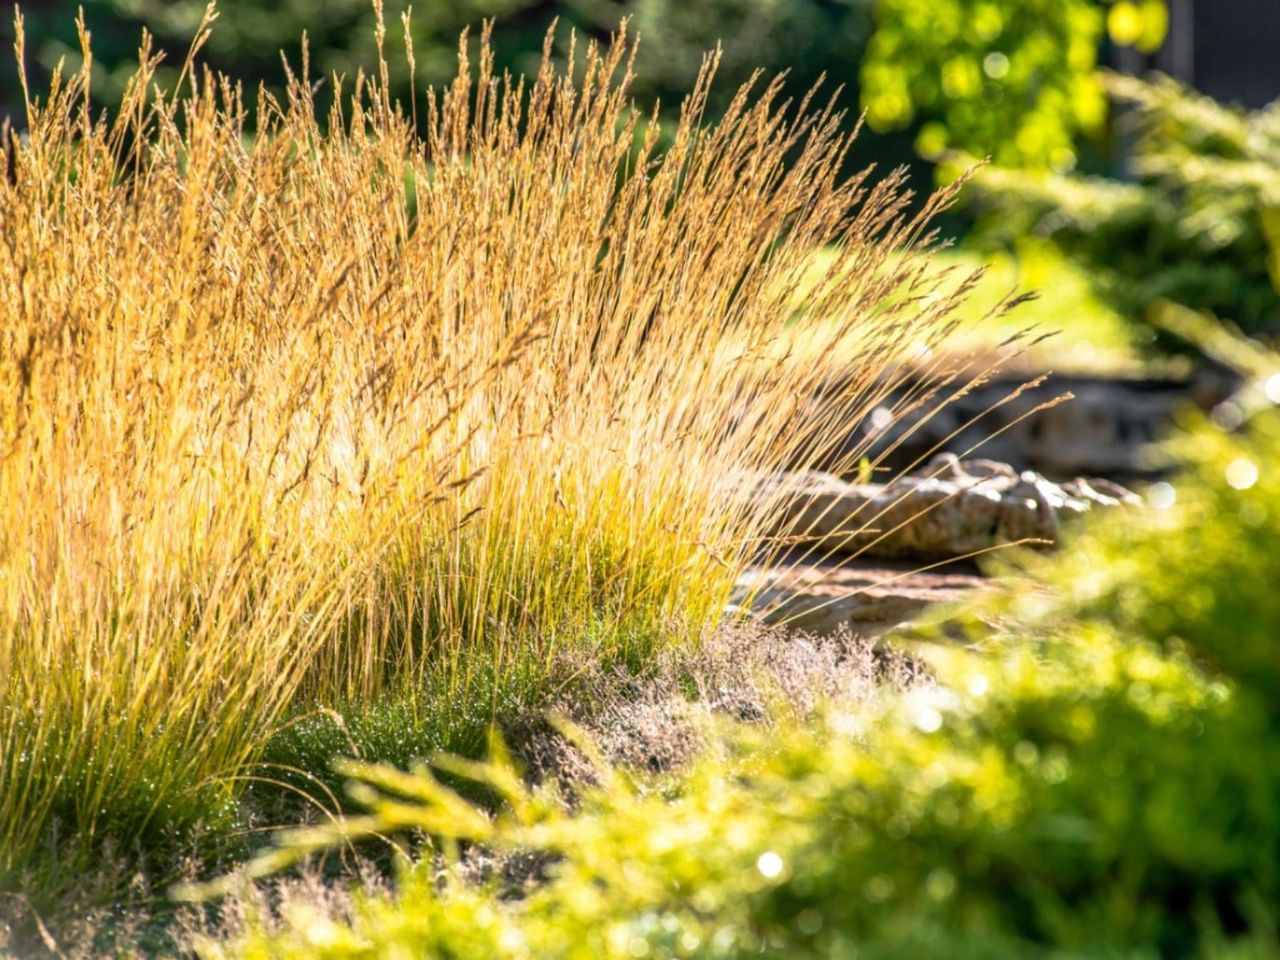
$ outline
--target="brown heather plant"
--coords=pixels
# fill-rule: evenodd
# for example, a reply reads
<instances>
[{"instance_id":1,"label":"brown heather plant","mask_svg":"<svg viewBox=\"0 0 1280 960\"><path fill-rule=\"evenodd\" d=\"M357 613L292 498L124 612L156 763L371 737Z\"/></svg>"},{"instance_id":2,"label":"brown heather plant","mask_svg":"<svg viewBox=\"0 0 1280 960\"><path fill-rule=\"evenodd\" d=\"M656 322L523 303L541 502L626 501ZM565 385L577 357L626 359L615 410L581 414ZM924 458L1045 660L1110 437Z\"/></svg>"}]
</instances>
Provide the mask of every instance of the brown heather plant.
<instances>
[{"instance_id":1,"label":"brown heather plant","mask_svg":"<svg viewBox=\"0 0 1280 960\"><path fill-rule=\"evenodd\" d=\"M6 887L52 859L78 870L110 839L150 845L167 832L226 826L267 739L292 715L432 691L458 710L493 710L509 690L533 702L563 681L554 668L565 650L640 666L662 646L695 641L720 619L737 570L759 547L769 511L725 501L723 480L735 472L813 463L829 453L830 428L880 402L893 378L946 335L958 297L927 298L938 278L917 250L946 194L907 216L900 175L840 177L848 142L836 114L816 101L783 104L778 81L742 90L720 122L702 122L712 58L659 156L658 127L629 102L630 39L576 53L561 73L548 55L532 80L494 76L486 35L474 65L462 40L457 82L406 110L388 100L384 78L355 77L324 121L316 116L305 62L283 105L262 92L252 127L237 86L196 66L212 8L173 92L152 89L156 57L144 36L137 75L109 117L89 104L90 41L82 27L83 68L27 102L26 133L8 138L8 174L0 184L0 874ZM792 337L809 337L806 354L851 360L841 390L819 409L807 402L831 371L784 348ZM811 276L811 251L828 244L839 252L820 277ZM937 368L944 385L964 372Z\"/></svg>"}]
</instances>

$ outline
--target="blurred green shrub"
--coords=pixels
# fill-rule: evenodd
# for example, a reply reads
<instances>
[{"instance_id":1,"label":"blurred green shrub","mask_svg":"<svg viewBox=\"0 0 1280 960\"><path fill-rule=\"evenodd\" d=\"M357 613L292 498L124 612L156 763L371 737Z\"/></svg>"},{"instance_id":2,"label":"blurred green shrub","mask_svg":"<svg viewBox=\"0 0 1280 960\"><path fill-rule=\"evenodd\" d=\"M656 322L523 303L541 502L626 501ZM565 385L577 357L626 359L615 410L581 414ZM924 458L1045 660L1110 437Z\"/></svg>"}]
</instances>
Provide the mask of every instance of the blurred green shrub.
<instances>
[{"instance_id":1,"label":"blurred green shrub","mask_svg":"<svg viewBox=\"0 0 1280 960\"><path fill-rule=\"evenodd\" d=\"M545 877L520 892L442 878L434 862L406 867L396 894L358 897L349 911L333 914L317 903L293 902L279 926L253 925L243 939L204 947L208 956L249 958L402 956L619 958L626 957L1271 957L1280 952L1275 907L1280 901L1280 557L1279 374L1250 389L1262 408L1238 435L1199 423L1179 443L1184 479L1152 490L1152 509L1091 525L1062 556L1022 561L1023 578L946 627L968 631L971 645L939 644L932 655L940 682L863 713L833 714L816 730L740 732L694 769L676 795L657 795L614 772L569 815L552 794L526 790L508 764L443 766L486 781L509 801L505 812L490 820L429 776L357 765L346 768L371 815L340 830L329 827L292 834L261 867L275 867L344 836L417 827L447 841L472 840L509 853L539 851Z\"/></svg>"},{"instance_id":2,"label":"blurred green shrub","mask_svg":"<svg viewBox=\"0 0 1280 960\"><path fill-rule=\"evenodd\" d=\"M1066 171L1075 167L1077 136L1098 134L1106 117L1106 101L1096 73L1098 52L1105 30L1111 41L1150 52L1162 44L1168 23L1164 0L1122 0L1113 4L1094 0L940 0L879 0L875 11L877 27L861 69L862 95L869 122L876 130L898 129L918 122L917 148L927 159L938 160L948 153L990 158L1002 165Z\"/></svg>"},{"instance_id":3,"label":"blurred green shrub","mask_svg":"<svg viewBox=\"0 0 1280 960\"><path fill-rule=\"evenodd\" d=\"M1105 81L1112 94L1132 107L1124 116L1133 125L1132 182L988 169L978 174L970 194L981 214L980 227L988 236L1011 245L1028 236L1043 237L1085 266L1097 281L1100 289L1121 311L1140 318L1165 299L1232 320L1249 332L1273 329L1280 319L1280 104L1251 113L1217 103L1166 78L1152 83L1113 75Z\"/></svg>"},{"instance_id":4,"label":"blurred green shrub","mask_svg":"<svg viewBox=\"0 0 1280 960\"><path fill-rule=\"evenodd\" d=\"M1105 101L1093 75L1103 24L1101 9L1093 0L1037 0L1020 4L970 0L919 3L908 0L881 0L876 12L878 26L861 69L863 97L870 125L879 131L907 126L919 117L923 122L916 143L922 154L937 159L950 149L990 157L1003 164L1068 167L1074 162L1074 135L1098 130L1105 116Z\"/></svg>"}]
</instances>

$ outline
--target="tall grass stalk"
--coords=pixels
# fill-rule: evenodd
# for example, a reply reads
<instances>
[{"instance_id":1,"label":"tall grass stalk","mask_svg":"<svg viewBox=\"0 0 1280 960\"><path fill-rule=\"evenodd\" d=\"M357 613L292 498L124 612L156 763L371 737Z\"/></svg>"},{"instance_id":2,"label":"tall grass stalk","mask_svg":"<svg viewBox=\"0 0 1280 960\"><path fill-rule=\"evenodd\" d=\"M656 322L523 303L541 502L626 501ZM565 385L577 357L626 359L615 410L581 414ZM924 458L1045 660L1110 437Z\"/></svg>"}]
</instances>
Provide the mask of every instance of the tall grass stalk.
<instances>
[{"instance_id":1,"label":"tall grass stalk","mask_svg":"<svg viewBox=\"0 0 1280 960\"><path fill-rule=\"evenodd\" d=\"M768 517L723 495L730 473L807 464L826 453L832 424L866 411L890 377L947 334L959 292L936 298L927 259L896 256L920 247L943 194L908 216L900 177L840 176L849 139L830 106L783 103L779 81L742 89L721 121L703 123L712 57L659 155L659 127L629 101L631 40L578 50L560 71L548 54L532 79L495 76L486 34L472 63L464 36L456 82L416 103L417 121L388 99L384 78L337 78L333 113L317 118L305 58L283 104L260 92L252 125L238 86L197 66L211 10L173 91L153 88L157 57L144 36L136 77L108 116L88 102L91 43L82 26L83 67L26 102L26 133L10 138L7 176L0 181L0 775L0 873L13 879L56 845L63 863L81 866L108 839L150 843L164 832L226 822L266 740L291 713L412 692L428 674L462 710L502 677L532 691L554 686L564 650L642 662L655 645L695 639L721 616L737 570L757 548ZM853 358L853 374L820 410L807 401L831 372L784 349L793 336L823 337L805 355ZM811 252L824 245L835 251L814 277Z\"/></svg>"}]
</instances>

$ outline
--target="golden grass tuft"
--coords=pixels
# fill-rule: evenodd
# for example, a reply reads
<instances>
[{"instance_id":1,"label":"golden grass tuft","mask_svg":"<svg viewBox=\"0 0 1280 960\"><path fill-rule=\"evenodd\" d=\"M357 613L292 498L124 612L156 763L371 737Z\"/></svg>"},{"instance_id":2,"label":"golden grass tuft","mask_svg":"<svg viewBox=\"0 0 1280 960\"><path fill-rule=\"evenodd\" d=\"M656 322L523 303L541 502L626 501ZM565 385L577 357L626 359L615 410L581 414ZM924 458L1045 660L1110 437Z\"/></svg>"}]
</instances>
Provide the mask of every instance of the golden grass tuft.
<instances>
[{"instance_id":1,"label":"golden grass tuft","mask_svg":"<svg viewBox=\"0 0 1280 960\"><path fill-rule=\"evenodd\" d=\"M723 120L703 123L711 59L660 155L657 127L629 101L630 39L579 50L563 72L548 57L530 80L494 75L487 34L473 65L463 38L457 82L417 103L417 121L388 98L384 79L338 79L334 112L318 119L305 66L282 104L261 92L252 124L237 86L196 66L210 13L174 91L152 89L156 58L144 36L137 75L108 117L88 102L89 40L82 28L85 68L27 103L27 132L9 138L7 177L0 181L0 760L0 875L17 876L59 835L63 860L76 865L110 837L146 843L165 831L226 822L267 738L290 714L420 690L423 676L444 677L462 709L502 676L535 691L554 686L557 652L568 646L641 663L657 645L694 640L720 618L737 570L753 551L766 519L724 501L725 476L810 462L825 454L832 425L877 402L888 376L947 334L958 293L934 298L928 260L897 255L920 247L945 194L907 216L900 175L840 177L848 140L838 115L818 101L786 105L778 81L741 90ZM785 348L797 336L809 337L805 355L850 358L853 374L819 411L808 401L831 371ZM831 249L815 277L812 252Z\"/></svg>"}]
</instances>

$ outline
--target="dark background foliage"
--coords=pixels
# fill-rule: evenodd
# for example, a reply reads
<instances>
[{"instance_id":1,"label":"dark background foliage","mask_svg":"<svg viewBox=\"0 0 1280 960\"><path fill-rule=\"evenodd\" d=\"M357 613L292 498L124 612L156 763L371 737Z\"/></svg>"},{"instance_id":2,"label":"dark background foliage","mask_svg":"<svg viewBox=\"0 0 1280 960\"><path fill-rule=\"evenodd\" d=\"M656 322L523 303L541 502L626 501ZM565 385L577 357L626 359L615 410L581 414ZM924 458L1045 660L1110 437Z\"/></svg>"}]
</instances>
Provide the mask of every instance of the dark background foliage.
<instances>
[{"instance_id":1,"label":"dark background foliage","mask_svg":"<svg viewBox=\"0 0 1280 960\"><path fill-rule=\"evenodd\" d=\"M634 91L642 108L660 100L666 113L674 110L692 86L704 54L721 42L723 53L712 108L721 108L735 89L759 68L767 75L787 71L789 92L798 97L824 77L824 90L836 95L851 125L859 113L858 68L872 30L872 0L441 0L413 5L411 23L418 89L445 83L455 74L458 36L470 27L474 44L481 22L494 19L494 47L499 67L526 74L536 68L547 31L556 23L554 51L563 58L572 36L605 38L627 17L641 38ZM371 0L220 0L218 19L203 58L210 66L243 80L250 94L260 82L277 91L283 86L282 52L296 70L301 58L301 36L307 34L313 78L321 82L321 99L335 73L349 79L376 63L375 16ZM204 0L84 0L82 6L93 41L95 94L107 105L119 93L135 62L141 29L152 31L171 71L177 68L204 11ZM27 65L35 91L43 88L60 58L72 69L80 59L74 24L78 3L73 0L27 0L22 6L28 40ZM395 94L408 103L410 89L401 16L408 4L386 3L387 52ZM900 134L861 138L850 163L914 163L910 130ZM0 111L21 127L21 94L11 62L0 75ZM7 16L0 28L7 47L13 41L13 24Z\"/></svg>"}]
</instances>

